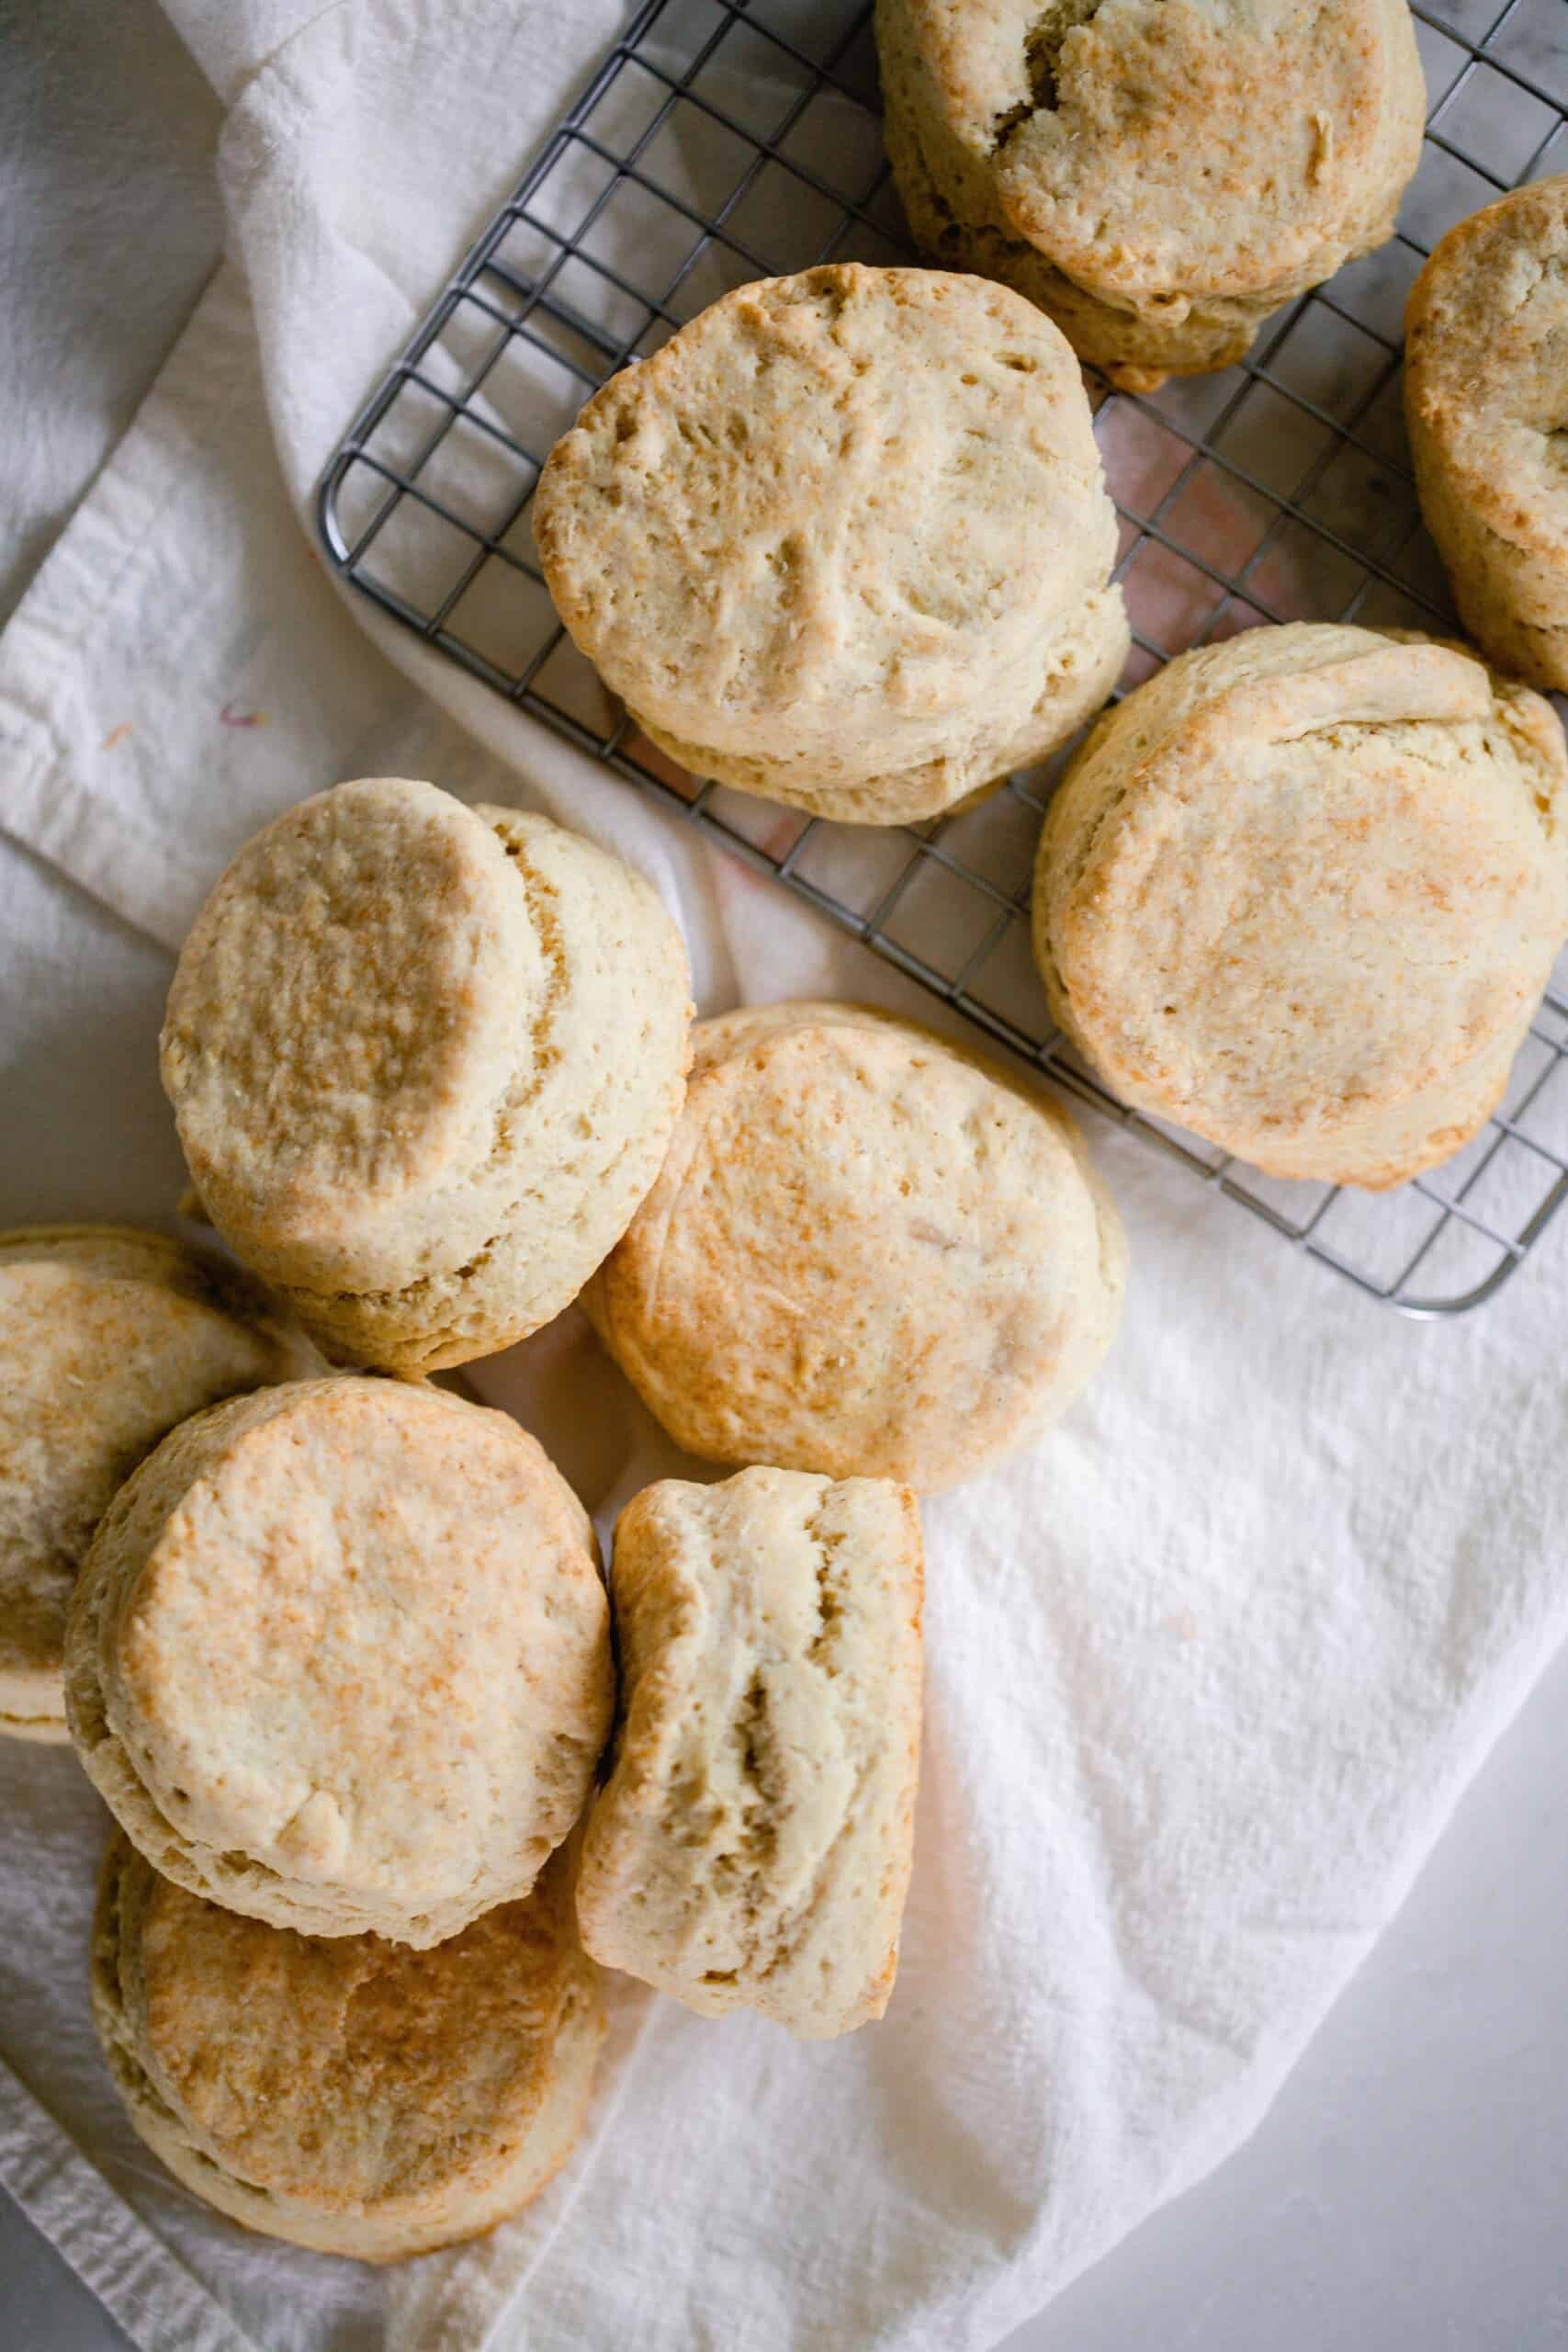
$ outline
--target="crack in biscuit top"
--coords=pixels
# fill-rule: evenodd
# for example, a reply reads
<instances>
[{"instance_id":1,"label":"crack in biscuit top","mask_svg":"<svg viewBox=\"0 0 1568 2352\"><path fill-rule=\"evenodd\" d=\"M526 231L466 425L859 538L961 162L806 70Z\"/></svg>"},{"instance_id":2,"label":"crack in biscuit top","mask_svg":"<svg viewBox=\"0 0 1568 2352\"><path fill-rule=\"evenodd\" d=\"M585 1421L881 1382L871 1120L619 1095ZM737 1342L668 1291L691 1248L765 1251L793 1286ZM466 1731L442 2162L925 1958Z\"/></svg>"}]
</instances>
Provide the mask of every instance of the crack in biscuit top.
<instances>
[{"instance_id":1,"label":"crack in biscuit top","mask_svg":"<svg viewBox=\"0 0 1568 2352\"><path fill-rule=\"evenodd\" d=\"M1084 285L1145 299L1163 294L1183 309L1190 297L1261 291L1297 274L1325 240L1341 242L1403 143L1413 170L1418 130L1411 99L1394 89L1415 67L1405 23L1386 0L1002 0L958 12L935 0L910 0L916 46L942 93L948 126L976 165L992 170L1003 220Z\"/></svg>"}]
</instances>

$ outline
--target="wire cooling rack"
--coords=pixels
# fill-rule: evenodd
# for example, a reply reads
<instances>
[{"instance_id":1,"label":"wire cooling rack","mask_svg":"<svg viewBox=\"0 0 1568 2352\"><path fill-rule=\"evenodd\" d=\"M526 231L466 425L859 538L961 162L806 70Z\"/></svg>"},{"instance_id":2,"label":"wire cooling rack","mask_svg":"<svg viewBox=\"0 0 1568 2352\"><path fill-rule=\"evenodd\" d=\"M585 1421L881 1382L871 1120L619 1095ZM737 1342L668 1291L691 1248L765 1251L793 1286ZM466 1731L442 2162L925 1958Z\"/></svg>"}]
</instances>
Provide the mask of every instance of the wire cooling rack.
<instances>
[{"instance_id":1,"label":"wire cooling rack","mask_svg":"<svg viewBox=\"0 0 1568 2352\"><path fill-rule=\"evenodd\" d=\"M1517 1064L1503 1111L1455 1160L1383 1196L1277 1180L1113 1101L1054 1031L1028 950L1028 889L1040 815L1061 761L1017 777L982 808L921 828L863 829L810 820L686 775L643 738L555 623L531 536L527 509L541 460L592 390L735 285L833 258L890 263L912 257L883 157L868 0L647 0L342 442L321 488L320 526L333 562L379 605L506 696L778 881L1016 1053L1376 1297L1416 1315L1452 1314L1494 1294L1523 1260L1568 1192L1568 973L1561 966ZM1447 227L1514 184L1568 167L1568 0L1432 0L1415 10L1431 104L1424 157L1392 243L1280 313L1242 366L1134 397L1087 378L1122 534L1119 569L1135 633L1124 689L1181 649L1265 621L1335 617L1416 627L1453 626L1439 567L1420 528L1402 425L1398 380L1403 300L1426 254Z\"/></svg>"}]
</instances>

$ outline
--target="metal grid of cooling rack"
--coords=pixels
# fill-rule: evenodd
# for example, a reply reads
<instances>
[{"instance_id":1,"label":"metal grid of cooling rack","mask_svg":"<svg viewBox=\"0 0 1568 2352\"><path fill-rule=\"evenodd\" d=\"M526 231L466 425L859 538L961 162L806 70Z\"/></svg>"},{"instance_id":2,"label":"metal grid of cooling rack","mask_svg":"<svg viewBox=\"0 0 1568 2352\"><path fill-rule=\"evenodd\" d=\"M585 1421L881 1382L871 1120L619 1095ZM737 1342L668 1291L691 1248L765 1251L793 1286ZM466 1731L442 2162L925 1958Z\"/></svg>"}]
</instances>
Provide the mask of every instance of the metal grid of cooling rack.
<instances>
[{"instance_id":1,"label":"metal grid of cooling rack","mask_svg":"<svg viewBox=\"0 0 1568 2352\"><path fill-rule=\"evenodd\" d=\"M914 829L867 830L812 820L692 778L643 739L557 626L533 549L527 510L541 459L592 390L735 284L836 258L886 263L912 257L882 153L869 0L647 0L353 424L322 479L320 524L333 563L384 608L494 688L781 883L1010 1049L1374 1296L1414 1315L1452 1314L1493 1295L1523 1260L1568 1192L1568 970L1560 967L1517 1065L1503 1111L1461 1156L1435 1172L1381 1197L1274 1179L1114 1102L1054 1032L1028 951L1028 893L1035 833L1060 758L964 814ZM1419 627L1452 623L1439 569L1420 528L1400 420L1398 377L1403 300L1424 256L1449 224L1518 182L1568 167L1568 4L1555 0L1430 0L1415 9L1431 101L1427 144L1393 241L1280 314L1241 367L1134 397L1087 378L1122 533L1120 566L1135 636L1123 691L1179 650L1261 621L1336 617Z\"/></svg>"}]
</instances>

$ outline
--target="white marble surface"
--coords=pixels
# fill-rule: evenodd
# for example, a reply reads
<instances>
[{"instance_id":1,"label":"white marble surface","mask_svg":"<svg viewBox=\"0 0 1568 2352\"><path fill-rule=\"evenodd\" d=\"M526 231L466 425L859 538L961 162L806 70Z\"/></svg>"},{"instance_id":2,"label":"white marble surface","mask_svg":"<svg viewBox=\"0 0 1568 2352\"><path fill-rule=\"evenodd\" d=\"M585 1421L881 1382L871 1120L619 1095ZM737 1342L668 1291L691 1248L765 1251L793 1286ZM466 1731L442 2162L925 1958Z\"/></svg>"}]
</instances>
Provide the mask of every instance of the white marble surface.
<instances>
[{"instance_id":1,"label":"white marble surface","mask_svg":"<svg viewBox=\"0 0 1568 2352\"><path fill-rule=\"evenodd\" d=\"M1539 2352L1568 2343L1568 2266L1562 2228L1568 2151L1568 2007L1561 1997L1561 1923L1568 1910L1568 1659L1558 1663L1481 1777L1422 1883L1251 2144L1204 2186L1156 2218L1012 2341L1023 2352L1318 2352L1327 2344L1370 2352ZM35 292L28 333L0 337L0 391L10 429L0 440L0 615L6 611L64 514L124 424L207 271L219 229L205 175L217 110L149 0L0 0L0 179L12 248ZM1 842L4 893L24 888L48 908L47 945L28 971L0 967L6 993L29 1004L28 1046L0 1080L0 1224L49 1213L134 1216L162 1209L173 1181L173 1149L153 1076L152 1045L166 971L158 953L115 926L118 984L109 1001L76 984L84 927L107 921L68 887ZM0 2342L37 2352L97 2352L124 2339L0 2198ZM121 194L114 235L85 234L85 160ZM41 159L71 153L71 175Z\"/></svg>"}]
</instances>

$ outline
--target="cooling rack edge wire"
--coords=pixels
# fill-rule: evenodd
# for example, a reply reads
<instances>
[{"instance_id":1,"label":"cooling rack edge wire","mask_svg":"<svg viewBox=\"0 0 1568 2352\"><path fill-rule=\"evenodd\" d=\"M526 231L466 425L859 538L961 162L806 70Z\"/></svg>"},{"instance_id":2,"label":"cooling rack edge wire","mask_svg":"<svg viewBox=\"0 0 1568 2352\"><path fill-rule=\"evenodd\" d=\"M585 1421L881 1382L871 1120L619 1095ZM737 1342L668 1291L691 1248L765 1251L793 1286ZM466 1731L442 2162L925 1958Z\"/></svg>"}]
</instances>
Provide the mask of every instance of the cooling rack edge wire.
<instances>
[{"instance_id":1,"label":"cooling rack edge wire","mask_svg":"<svg viewBox=\"0 0 1568 2352\"><path fill-rule=\"evenodd\" d=\"M643 356L728 286L833 259L914 260L881 151L868 0L644 0L354 421L326 468L317 497L320 533L333 570L473 675L784 887L954 1010L994 1045L1109 1117L1370 1296L1419 1317L1453 1315L1493 1296L1520 1267L1568 1193L1568 970L1559 965L1496 1117L1457 1159L1384 1196L1278 1181L1114 1101L1051 1026L1027 953L1029 881L1039 817L1066 752L972 811L875 836L743 797L680 772L642 737L563 637L542 584L526 515L542 457L597 383ZM1134 622L1134 650L1122 692L1187 646L1273 619L1321 618L1452 629L1445 587L1417 516L1399 414L1400 314L1410 280L1444 228L1516 184L1568 166L1568 0L1433 0L1414 7L1430 99L1426 147L1393 242L1280 312L1238 368L1130 395L1085 372L1122 534L1118 569Z\"/></svg>"}]
</instances>

